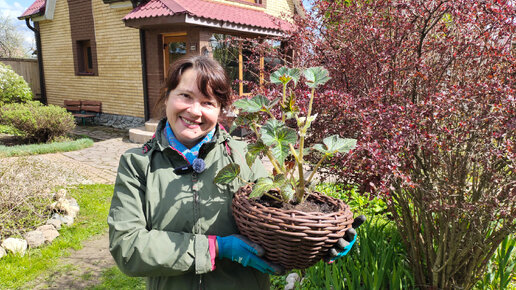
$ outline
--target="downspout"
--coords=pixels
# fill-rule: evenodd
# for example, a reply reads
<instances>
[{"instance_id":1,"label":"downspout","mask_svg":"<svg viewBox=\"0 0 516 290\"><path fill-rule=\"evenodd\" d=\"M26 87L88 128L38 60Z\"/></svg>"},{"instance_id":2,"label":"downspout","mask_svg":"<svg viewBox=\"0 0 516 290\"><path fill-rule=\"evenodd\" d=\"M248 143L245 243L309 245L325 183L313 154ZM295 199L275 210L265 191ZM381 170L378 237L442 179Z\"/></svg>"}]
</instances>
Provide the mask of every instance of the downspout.
<instances>
[{"instance_id":1,"label":"downspout","mask_svg":"<svg viewBox=\"0 0 516 290\"><path fill-rule=\"evenodd\" d=\"M38 63L39 75L40 82L41 96L41 102L46 105L48 104L46 94L46 89L44 73L42 54L42 49L40 35L39 31L39 27L40 26L35 23L35 27L30 26L30 18L26 18L26 25L29 29L33 31L35 35L36 45Z\"/></svg>"},{"instance_id":2,"label":"downspout","mask_svg":"<svg viewBox=\"0 0 516 290\"><path fill-rule=\"evenodd\" d=\"M142 75L143 96L144 106L144 118L147 122L150 118L148 100L148 83L147 74L146 55L145 34L145 30L139 28L140 44L141 55ZM131 0L133 7L133 9L137 7L139 1L137 0Z\"/></svg>"}]
</instances>

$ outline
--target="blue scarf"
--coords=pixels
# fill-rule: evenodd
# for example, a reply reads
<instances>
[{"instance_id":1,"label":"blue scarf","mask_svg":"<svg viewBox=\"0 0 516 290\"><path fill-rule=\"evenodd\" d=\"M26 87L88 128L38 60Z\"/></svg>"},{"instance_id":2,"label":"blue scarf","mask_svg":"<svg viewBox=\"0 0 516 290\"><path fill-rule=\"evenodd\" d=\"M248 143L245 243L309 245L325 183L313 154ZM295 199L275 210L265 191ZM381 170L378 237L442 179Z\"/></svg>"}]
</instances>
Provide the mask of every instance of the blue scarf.
<instances>
[{"instance_id":1,"label":"blue scarf","mask_svg":"<svg viewBox=\"0 0 516 290\"><path fill-rule=\"evenodd\" d=\"M197 157L200 149L203 144L208 142L212 140L215 130L215 128L208 133L199 143L190 149L177 140L170 126L167 120L165 130L164 128L164 133L171 147L182 153L184 157L188 160L191 165Z\"/></svg>"}]
</instances>

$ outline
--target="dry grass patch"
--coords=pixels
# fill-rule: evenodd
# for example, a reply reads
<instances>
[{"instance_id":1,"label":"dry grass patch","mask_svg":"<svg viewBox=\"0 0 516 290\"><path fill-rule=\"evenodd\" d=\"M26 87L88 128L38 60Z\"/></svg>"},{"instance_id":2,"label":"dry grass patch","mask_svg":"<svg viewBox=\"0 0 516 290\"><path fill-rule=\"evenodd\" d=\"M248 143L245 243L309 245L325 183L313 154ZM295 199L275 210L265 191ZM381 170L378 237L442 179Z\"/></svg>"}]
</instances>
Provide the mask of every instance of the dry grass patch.
<instances>
[{"instance_id":1,"label":"dry grass patch","mask_svg":"<svg viewBox=\"0 0 516 290\"><path fill-rule=\"evenodd\" d=\"M58 163L49 162L48 160L38 156L27 156L29 157L7 158L0 159L0 240L10 236L16 236L20 237L27 231L44 223L50 217L51 213L46 208L51 202L55 188L72 184L87 184L92 182L88 180Z\"/></svg>"}]
</instances>

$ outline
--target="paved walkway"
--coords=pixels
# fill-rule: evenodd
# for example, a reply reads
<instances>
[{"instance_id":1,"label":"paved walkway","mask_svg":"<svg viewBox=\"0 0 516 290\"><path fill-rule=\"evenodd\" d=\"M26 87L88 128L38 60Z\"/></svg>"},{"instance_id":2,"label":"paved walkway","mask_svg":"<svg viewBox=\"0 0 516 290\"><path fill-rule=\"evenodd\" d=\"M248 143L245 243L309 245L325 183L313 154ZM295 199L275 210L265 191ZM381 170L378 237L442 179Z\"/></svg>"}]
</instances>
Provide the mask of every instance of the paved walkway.
<instances>
[{"instance_id":1,"label":"paved walkway","mask_svg":"<svg viewBox=\"0 0 516 290\"><path fill-rule=\"evenodd\" d=\"M89 171L95 175L100 175L99 177L103 178L106 183L114 183L119 162L120 156L128 149L142 146L143 145L130 142L128 138L128 131L102 126L77 126L73 133L80 135L85 135L93 139L95 142L93 146L88 148L76 151L61 153L63 155L76 161L90 169Z\"/></svg>"}]
</instances>

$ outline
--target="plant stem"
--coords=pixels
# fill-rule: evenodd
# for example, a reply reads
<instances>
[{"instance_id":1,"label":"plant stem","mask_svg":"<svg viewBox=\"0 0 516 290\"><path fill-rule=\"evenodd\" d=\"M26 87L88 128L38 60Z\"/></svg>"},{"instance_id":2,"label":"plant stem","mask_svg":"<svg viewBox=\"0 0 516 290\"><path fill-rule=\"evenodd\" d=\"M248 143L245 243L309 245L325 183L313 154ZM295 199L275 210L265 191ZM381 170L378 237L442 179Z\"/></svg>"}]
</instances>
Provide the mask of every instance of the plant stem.
<instances>
[{"instance_id":1,"label":"plant stem","mask_svg":"<svg viewBox=\"0 0 516 290\"><path fill-rule=\"evenodd\" d=\"M307 180L308 185L309 184L314 176L316 172L324 160L326 159L327 155L324 155L319 161L316 165L312 172Z\"/></svg>"},{"instance_id":2,"label":"plant stem","mask_svg":"<svg viewBox=\"0 0 516 290\"><path fill-rule=\"evenodd\" d=\"M275 120L276 118L275 117L269 109L268 108L266 112L269 116L270 117Z\"/></svg>"},{"instance_id":3,"label":"plant stem","mask_svg":"<svg viewBox=\"0 0 516 290\"><path fill-rule=\"evenodd\" d=\"M307 124L309 119L311 115L312 108L315 92L315 88L312 88L310 98L308 113L306 117L305 126L302 128L300 128L300 136L299 151L298 158L296 159L298 167L299 183L296 189L296 201L301 202L305 193L305 184L303 168L303 153L304 143L306 132L308 128Z\"/></svg>"},{"instance_id":4,"label":"plant stem","mask_svg":"<svg viewBox=\"0 0 516 290\"><path fill-rule=\"evenodd\" d=\"M283 173L283 172L277 163L276 160L270 151L271 150L267 150L266 155L270 161L277 173ZM255 123L251 124L251 126L254 133L256 134L257 138L257 139L261 139L261 137L259 133Z\"/></svg>"},{"instance_id":5,"label":"plant stem","mask_svg":"<svg viewBox=\"0 0 516 290\"><path fill-rule=\"evenodd\" d=\"M281 104L282 110L285 106L286 96L286 91L287 85L285 84L283 84L282 98L282 102ZM282 121L285 122L285 115L282 111Z\"/></svg>"},{"instance_id":6,"label":"plant stem","mask_svg":"<svg viewBox=\"0 0 516 290\"><path fill-rule=\"evenodd\" d=\"M266 195L278 201L283 203L284 202L280 199L272 195L267 192L265 192L264 195Z\"/></svg>"},{"instance_id":7,"label":"plant stem","mask_svg":"<svg viewBox=\"0 0 516 290\"><path fill-rule=\"evenodd\" d=\"M312 88L311 93L310 100L309 104L308 113L306 117L306 120L308 120L308 119L311 115L312 108L314 96L315 94L315 88Z\"/></svg>"}]
</instances>

